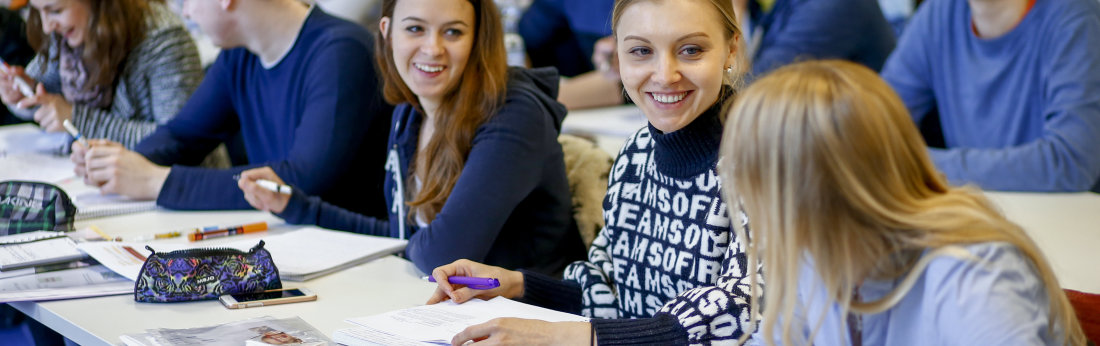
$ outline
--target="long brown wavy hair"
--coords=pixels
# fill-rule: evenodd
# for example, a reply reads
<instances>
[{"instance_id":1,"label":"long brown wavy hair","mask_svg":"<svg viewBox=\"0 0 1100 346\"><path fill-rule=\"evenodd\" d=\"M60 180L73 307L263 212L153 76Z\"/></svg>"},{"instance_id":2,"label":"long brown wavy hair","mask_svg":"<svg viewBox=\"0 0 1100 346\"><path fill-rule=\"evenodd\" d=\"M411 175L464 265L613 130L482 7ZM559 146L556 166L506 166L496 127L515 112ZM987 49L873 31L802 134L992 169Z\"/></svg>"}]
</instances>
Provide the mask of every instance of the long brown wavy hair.
<instances>
[{"instance_id":1,"label":"long brown wavy hair","mask_svg":"<svg viewBox=\"0 0 1100 346\"><path fill-rule=\"evenodd\" d=\"M461 174L472 145L473 138L478 127L489 119L503 103L507 80L507 65L500 14L493 1L469 0L475 11L475 36L469 59L458 84L444 96L434 117L435 132L424 150L418 154L410 168L422 183L420 190L407 203L411 208L410 218L416 215L429 222L439 213ZM392 36L393 25L389 25L388 33L377 32L375 57L383 79L383 95L386 101L392 104L409 103L423 113L417 97L400 77L393 59L392 45L388 38ZM384 0L382 6L382 17L392 17L397 0Z\"/></svg>"},{"instance_id":2,"label":"long brown wavy hair","mask_svg":"<svg viewBox=\"0 0 1100 346\"><path fill-rule=\"evenodd\" d=\"M84 42L83 58L88 74L88 82L83 86L87 91L95 87L112 88L118 73L122 68L129 54L145 37L147 29L147 20L152 13L150 3L154 2L163 3L163 0L77 0L87 2L90 7L90 17ZM40 12L31 6L27 22L27 39L33 49L42 57L51 57L50 39L60 40L60 36L52 38L43 31L43 23ZM46 63L39 66L44 70Z\"/></svg>"}]
</instances>

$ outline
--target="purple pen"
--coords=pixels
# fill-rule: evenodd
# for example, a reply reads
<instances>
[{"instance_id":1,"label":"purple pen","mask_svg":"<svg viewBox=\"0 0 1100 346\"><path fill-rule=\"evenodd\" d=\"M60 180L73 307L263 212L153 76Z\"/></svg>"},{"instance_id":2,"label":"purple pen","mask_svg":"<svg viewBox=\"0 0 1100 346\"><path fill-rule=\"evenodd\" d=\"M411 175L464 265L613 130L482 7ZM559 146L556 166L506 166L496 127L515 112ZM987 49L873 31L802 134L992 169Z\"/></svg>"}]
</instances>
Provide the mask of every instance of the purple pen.
<instances>
[{"instance_id":1,"label":"purple pen","mask_svg":"<svg viewBox=\"0 0 1100 346\"><path fill-rule=\"evenodd\" d=\"M495 288L500 286L499 280L495 278L482 278L476 277L454 276L449 276L448 281L452 284L456 284L465 285L469 288L483 290ZM427 276L429 282L436 282L433 276Z\"/></svg>"}]
</instances>

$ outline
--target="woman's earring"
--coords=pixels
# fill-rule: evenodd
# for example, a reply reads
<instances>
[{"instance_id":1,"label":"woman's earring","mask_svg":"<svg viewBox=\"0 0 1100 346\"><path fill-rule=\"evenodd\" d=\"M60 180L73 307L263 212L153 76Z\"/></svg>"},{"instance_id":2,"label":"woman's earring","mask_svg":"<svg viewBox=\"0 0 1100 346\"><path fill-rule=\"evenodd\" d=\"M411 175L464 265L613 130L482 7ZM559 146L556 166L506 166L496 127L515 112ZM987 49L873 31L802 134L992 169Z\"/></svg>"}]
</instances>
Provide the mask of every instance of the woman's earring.
<instances>
[{"instance_id":1,"label":"woman's earring","mask_svg":"<svg viewBox=\"0 0 1100 346\"><path fill-rule=\"evenodd\" d=\"M733 66L727 66L725 69L726 74L731 74L733 72L732 67Z\"/></svg>"}]
</instances>

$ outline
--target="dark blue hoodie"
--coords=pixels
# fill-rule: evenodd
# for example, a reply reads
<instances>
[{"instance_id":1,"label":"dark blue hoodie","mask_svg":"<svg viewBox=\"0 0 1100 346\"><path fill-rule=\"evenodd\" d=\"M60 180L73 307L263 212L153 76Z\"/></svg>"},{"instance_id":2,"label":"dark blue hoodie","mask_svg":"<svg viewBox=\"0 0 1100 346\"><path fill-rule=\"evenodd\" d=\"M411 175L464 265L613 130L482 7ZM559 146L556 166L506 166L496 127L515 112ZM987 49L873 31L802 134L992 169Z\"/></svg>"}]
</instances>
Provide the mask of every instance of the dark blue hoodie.
<instances>
[{"instance_id":1,"label":"dark blue hoodie","mask_svg":"<svg viewBox=\"0 0 1100 346\"><path fill-rule=\"evenodd\" d=\"M427 227L419 227L408 215L408 208L402 197L408 196L409 164L414 160L423 115L409 104L399 105L394 111L391 126L384 192L389 211L389 220L382 220L348 211L320 200L295 193L281 216L289 223L308 224L366 234L409 239L406 256L425 272L462 258L511 269L527 269L550 274L557 273L568 263L584 257L584 251L572 214L571 199L561 147L557 139L566 110L557 100L558 74L551 68L530 70L514 68L510 70L505 102L499 111L478 128L463 170L443 208Z\"/></svg>"}]
</instances>

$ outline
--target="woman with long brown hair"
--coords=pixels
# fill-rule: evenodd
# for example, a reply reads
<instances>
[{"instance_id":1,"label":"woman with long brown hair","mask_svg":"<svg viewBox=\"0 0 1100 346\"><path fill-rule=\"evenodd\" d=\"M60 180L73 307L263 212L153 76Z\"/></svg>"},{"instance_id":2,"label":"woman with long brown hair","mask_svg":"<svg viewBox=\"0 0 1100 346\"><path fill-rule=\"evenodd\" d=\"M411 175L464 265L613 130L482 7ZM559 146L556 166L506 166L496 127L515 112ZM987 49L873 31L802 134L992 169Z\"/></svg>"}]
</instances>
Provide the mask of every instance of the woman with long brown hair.
<instances>
[{"instance_id":1,"label":"woman with long brown hair","mask_svg":"<svg viewBox=\"0 0 1100 346\"><path fill-rule=\"evenodd\" d=\"M405 254L424 272L460 258L472 258L512 269L526 269L544 273L557 273L572 260L583 257L583 247L572 216L570 195L558 133L566 109L556 101L557 74L550 70L507 69L499 13L491 0L386 0L384 5L375 52L384 83L384 96L389 103L398 104L392 117L384 193L390 207L388 221L349 212L297 192L289 196L267 191L253 183L260 178L282 182L271 170L259 169L242 172L240 184L247 200L257 209L271 211L291 223L315 224L323 227L410 240Z\"/></svg>"},{"instance_id":2,"label":"woman with long brown hair","mask_svg":"<svg viewBox=\"0 0 1100 346\"><path fill-rule=\"evenodd\" d=\"M159 125L174 117L201 81L202 72L197 49L181 20L160 0L33 0L27 22L28 40L38 54L26 68L6 66L0 69L0 99L18 116L34 120L47 131L63 132L62 122L69 119L86 137L110 139L131 148ZM16 78L22 78L33 90L21 90Z\"/></svg>"},{"instance_id":3,"label":"woman with long brown hair","mask_svg":"<svg viewBox=\"0 0 1100 346\"><path fill-rule=\"evenodd\" d=\"M753 241L748 251L750 267L759 253L767 275L760 333L754 338L763 343L837 345L845 344L894 345L952 344L967 345L1077 345L1085 343L1079 324L1045 257L1020 227L1007 220L978 190L950 186L928 156L926 147L900 98L876 73L863 66L843 61L804 62L779 69L755 82L740 95L730 112L723 138L721 168L730 205L741 205L754 224Z\"/></svg>"}]
</instances>

